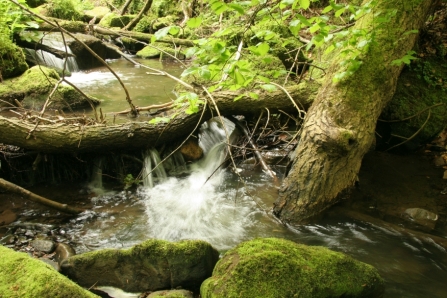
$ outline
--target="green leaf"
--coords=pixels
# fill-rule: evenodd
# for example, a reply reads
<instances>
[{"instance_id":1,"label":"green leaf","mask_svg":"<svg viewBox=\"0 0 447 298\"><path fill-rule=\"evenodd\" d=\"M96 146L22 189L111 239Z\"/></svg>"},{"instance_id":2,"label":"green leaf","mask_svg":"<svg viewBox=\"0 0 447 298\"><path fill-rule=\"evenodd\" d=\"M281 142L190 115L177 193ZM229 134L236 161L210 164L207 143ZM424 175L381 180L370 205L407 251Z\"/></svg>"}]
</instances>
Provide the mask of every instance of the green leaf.
<instances>
[{"instance_id":1,"label":"green leaf","mask_svg":"<svg viewBox=\"0 0 447 298\"><path fill-rule=\"evenodd\" d=\"M262 84L264 85L259 86L263 89L269 92L272 92L277 90L277 87L275 85L269 84Z\"/></svg>"},{"instance_id":2,"label":"green leaf","mask_svg":"<svg viewBox=\"0 0 447 298\"><path fill-rule=\"evenodd\" d=\"M239 95L233 99L235 100L233 101L238 101L239 100L245 96L245 94L241 94Z\"/></svg>"},{"instance_id":3,"label":"green leaf","mask_svg":"<svg viewBox=\"0 0 447 298\"><path fill-rule=\"evenodd\" d=\"M151 124L166 123L168 123L170 120L170 118L164 117L157 117L152 119L148 122Z\"/></svg>"},{"instance_id":4,"label":"green leaf","mask_svg":"<svg viewBox=\"0 0 447 298\"><path fill-rule=\"evenodd\" d=\"M234 3L229 3L228 6L229 7L234 10L238 12L239 14L244 15L245 13L245 9L241 5Z\"/></svg>"},{"instance_id":5,"label":"green leaf","mask_svg":"<svg viewBox=\"0 0 447 298\"><path fill-rule=\"evenodd\" d=\"M310 5L310 0L299 0L301 8L304 9L308 9Z\"/></svg>"},{"instance_id":6,"label":"green leaf","mask_svg":"<svg viewBox=\"0 0 447 298\"><path fill-rule=\"evenodd\" d=\"M251 98L256 100L259 99L259 95L258 94L253 92L249 92L249 95Z\"/></svg>"},{"instance_id":7,"label":"green leaf","mask_svg":"<svg viewBox=\"0 0 447 298\"><path fill-rule=\"evenodd\" d=\"M270 79L266 77L259 75L258 74L257 79L258 79L263 82L266 83L270 83Z\"/></svg>"},{"instance_id":8,"label":"green leaf","mask_svg":"<svg viewBox=\"0 0 447 298\"><path fill-rule=\"evenodd\" d=\"M169 30L170 31L172 26L168 26L168 27L163 28L155 32L152 38L151 39L155 38L155 40L157 40L161 39L165 37L169 34Z\"/></svg>"},{"instance_id":9,"label":"green leaf","mask_svg":"<svg viewBox=\"0 0 447 298\"><path fill-rule=\"evenodd\" d=\"M344 13L346 8L344 7L340 9L335 12L335 17L339 17Z\"/></svg>"},{"instance_id":10,"label":"green leaf","mask_svg":"<svg viewBox=\"0 0 447 298\"><path fill-rule=\"evenodd\" d=\"M320 27L318 23L315 24L309 29L311 33L314 33L320 29Z\"/></svg>"},{"instance_id":11,"label":"green leaf","mask_svg":"<svg viewBox=\"0 0 447 298\"><path fill-rule=\"evenodd\" d=\"M334 8L332 6L329 6L325 7L325 9L321 12L324 14L329 12Z\"/></svg>"},{"instance_id":12,"label":"green leaf","mask_svg":"<svg viewBox=\"0 0 447 298\"><path fill-rule=\"evenodd\" d=\"M176 26L171 26L171 28L169 30L169 34L170 34L174 36L176 36L180 31L180 27Z\"/></svg>"},{"instance_id":13,"label":"green leaf","mask_svg":"<svg viewBox=\"0 0 447 298\"><path fill-rule=\"evenodd\" d=\"M234 78L237 84L239 85L243 85L244 81L245 83L245 78L239 70L237 67L234 71Z\"/></svg>"},{"instance_id":14,"label":"green leaf","mask_svg":"<svg viewBox=\"0 0 447 298\"><path fill-rule=\"evenodd\" d=\"M186 23L188 27L192 29L197 28L202 24L202 20L204 19L200 16L198 17L191 18L186 22L188 23Z\"/></svg>"},{"instance_id":15,"label":"green leaf","mask_svg":"<svg viewBox=\"0 0 447 298\"><path fill-rule=\"evenodd\" d=\"M258 48L259 55L263 56L268 53L268 52L270 49L270 47L268 43L260 43L262 44L258 44L257 48Z\"/></svg>"},{"instance_id":16,"label":"green leaf","mask_svg":"<svg viewBox=\"0 0 447 298\"><path fill-rule=\"evenodd\" d=\"M325 54L329 54L330 53L335 49L335 45L333 44L332 44L325 50Z\"/></svg>"},{"instance_id":17,"label":"green leaf","mask_svg":"<svg viewBox=\"0 0 447 298\"><path fill-rule=\"evenodd\" d=\"M224 12L228 10L228 7L224 2L216 1L215 2L211 4L211 7L214 12L214 13L219 15Z\"/></svg>"}]
</instances>

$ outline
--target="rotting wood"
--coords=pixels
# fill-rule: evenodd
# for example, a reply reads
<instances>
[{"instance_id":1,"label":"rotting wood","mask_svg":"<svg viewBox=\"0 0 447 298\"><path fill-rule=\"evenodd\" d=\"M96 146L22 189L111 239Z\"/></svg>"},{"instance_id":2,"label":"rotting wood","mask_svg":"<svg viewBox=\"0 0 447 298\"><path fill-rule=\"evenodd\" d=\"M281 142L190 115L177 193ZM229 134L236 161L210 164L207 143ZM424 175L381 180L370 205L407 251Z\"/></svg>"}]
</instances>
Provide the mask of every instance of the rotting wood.
<instances>
[{"instance_id":1,"label":"rotting wood","mask_svg":"<svg viewBox=\"0 0 447 298\"><path fill-rule=\"evenodd\" d=\"M10 192L19 194L23 196L23 198L46 206L65 213L74 214L78 214L86 210L74 207L73 207L66 204L62 204L48 199L38 195L23 188L4 179L0 178L0 188L4 189Z\"/></svg>"}]
</instances>

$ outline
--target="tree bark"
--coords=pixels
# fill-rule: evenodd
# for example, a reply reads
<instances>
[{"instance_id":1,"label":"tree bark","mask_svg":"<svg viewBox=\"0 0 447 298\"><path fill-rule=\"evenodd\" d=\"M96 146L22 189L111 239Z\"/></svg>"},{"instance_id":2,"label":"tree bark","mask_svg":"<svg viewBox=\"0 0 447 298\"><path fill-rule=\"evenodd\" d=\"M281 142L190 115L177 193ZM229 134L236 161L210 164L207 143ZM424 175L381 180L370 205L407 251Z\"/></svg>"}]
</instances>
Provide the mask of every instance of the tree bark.
<instances>
[{"instance_id":1,"label":"tree bark","mask_svg":"<svg viewBox=\"0 0 447 298\"><path fill-rule=\"evenodd\" d=\"M333 77L344 58L337 57L333 60L317 96L306 116L301 137L295 152L296 156L291 169L280 190L278 198L274 205L274 214L287 223L298 223L303 222L334 204L343 197L345 191L355 183L362 159L371 146L377 120L386 103L392 98L402 67L392 66L391 62L402 57L413 48L416 38L416 34L403 34L409 30L418 29L422 27L433 1L425 0L402 1L398 0L379 0L373 12L359 19L353 29L367 30L375 34L375 41L362 56L362 65L354 74L337 83L333 83ZM377 27L372 14L384 16L388 10L396 10L395 14L385 28Z\"/></svg>"},{"instance_id":2,"label":"tree bark","mask_svg":"<svg viewBox=\"0 0 447 298\"><path fill-rule=\"evenodd\" d=\"M124 30L131 30L136 26L143 16L143 15L147 13L147 11L151 8L153 0L147 0L146 1L143 7L135 18L128 23L123 29Z\"/></svg>"},{"instance_id":3,"label":"tree bark","mask_svg":"<svg viewBox=\"0 0 447 298\"><path fill-rule=\"evenodd\" d=\"M107 150L134 149L160 145L164 143L176 140L190 133L194 128L199 120L201 112L191 115L181 113L167 124L161 123L156 125L145 122L130 122L119 125L96 125L86 126L66 124L62 123L53 125L40 124L34 131L35 124L26 122L22 120L0 117L0 143L17 146L27 149L51 153L78 152L97 152L107 148ZM295 109L289 98L281 91L261 93L257 101L247 96L237 101L233 100L239 93L226 91L213 94L222 115L240 115L255 114L268 107L272 113L282 110L290 112ZM315 95L316 85L312 88L305 88L303 84L287 89L295 100L305 107L309 107Z\"/></svg>"}]
</instances>

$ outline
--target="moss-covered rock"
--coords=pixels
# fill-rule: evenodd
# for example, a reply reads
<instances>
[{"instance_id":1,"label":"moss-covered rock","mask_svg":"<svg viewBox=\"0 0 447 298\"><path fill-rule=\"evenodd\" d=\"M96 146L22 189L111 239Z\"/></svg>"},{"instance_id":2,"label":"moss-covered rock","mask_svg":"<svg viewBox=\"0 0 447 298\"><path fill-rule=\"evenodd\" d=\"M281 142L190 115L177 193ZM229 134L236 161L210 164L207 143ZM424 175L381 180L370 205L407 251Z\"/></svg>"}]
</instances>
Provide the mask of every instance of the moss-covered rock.
<instances>
[{"instance_id":1,"label":"moss-covered rock","mask_svg":"<svg viewBox=\"0 0 447 298\"><path fill-rule=\"evenodd\" d=\"M99 23L99 25L104 27L111 28L115 27L122 28L128 24L135 16L133 15L125 15L121 16L115 13L111 12L107 14L103 16L103 17Z\"/></svg>"},{"instance_id":2,"label":"moss-covered rock","mask_svg":"<svg viewBox=\"0 0 447 298\"><path fill-rule=\"evenodd\" d=\"M0 86L0 99L1 99L14 104L16 99L22 102L23 107L40 110L52 90L60 78L56 70L41 66L34 66L28 70L19 77L6 80ZM60 85L51 100L52 101L51 108L54 109L63 109L68 108L67 104L72 108L88 106L88 101L71 86ZM99 100L93 98L89 99L95 104L99 104Z\"/></svg>"},{"instance_id":3,"label":"moss-covered rock","mask_svg":"<svg viewBox=\"0 0 447 298\"><path fill-rule=\"evenodd\" d=\"M198 289L203 281L210 276L218 257L218 252L209 244L203 241L186 240L175 243L161 240L149 240L126 250L106 249L74 256L67 259L61 265L62 271L79 284L85 286L90 286L94 283L98 286L110 286L120 288L127 292L137 292L176 288L180 286L187 289Z\"/></svg>"},{"instance_id":4,"label":"moss-covered rock","mask_svg":"<svg viewBox=\"0 0 447 298\"><path fill-rule=\"evenodd\" d=\"M4 79L16 76L21 74L29 68L25 60L25 56L22 50L18 47L9 39L8 30L3 31L0 27L0 77Z\"/></svg>"},{"instance_id":5,"label":"moss-covered rock","mask_svg":"<svg viewBox=\"0 0 447 298\"><path fill-rule=\"evenodd\" d=\"M162 57L162 59L174 59L174 57L178 58L179 59L185 59L185 54L181 51L178 50L180 49L174 49L171 45L164 43L154 43L145 47L141 50L136 53L137 57L146 59L157 58Z\"/></svg>"},{"instance_id":6,"label":"moss-covered rock","mask_svg":"<svg viewBox=\"0 0 447 298\"><path fill-rule=\"evenodd\" d=\"M314 247L298 244L284 239L264 238L245 242L227 252L215 267L212 277L207 279L201 286L201 298L222 297L229 298L234 297L255 298L262 297L266 298L289 297L315 298L322 297L381 297L384 289L384 282L376 270L371 266L353 259L343 254L321 247Z\"/></svg>"},{"instance_id":7,"label":"moss-covered rock","mask_svg":"<svg viewBox=\"0 0 447 298\"><path fill-rule=\"evenodd\" d=\"M32 298L37 297L45 298L64 297L82 298L83 297L99 297L82 288L67 278L56 271L50 266L41 261L34 259L23 253L19 253L0 245L0 297L6 297L11 298L16 297L24 298L28 297Z\"/></svg>"},{"instance_id":8,"label":"moss-covered rock","mask_svg":"<svg viewBox=\"0 0 447 298\"><path fill-rule=\"evenodd\" d=\"M380 135L384 138L388 145L393 145L402 142L403 138L393 137L390 135L398 135L407 138L409 138L417 132L419 133L411 140L411 144L406 144L410 150L431 140L445 128L447 123L447 82L447 65L443 59L437 58L432 58L427 60L416 63L412 65L411 69L407 68L401 73L394 96L382 113L380 118L386 120L402 120L411 117L411 119L389 123L379 122ZM430 111L430 119L427 118ZM429 108L435 105L437 107Z\"/></svg>"}]
</instances>

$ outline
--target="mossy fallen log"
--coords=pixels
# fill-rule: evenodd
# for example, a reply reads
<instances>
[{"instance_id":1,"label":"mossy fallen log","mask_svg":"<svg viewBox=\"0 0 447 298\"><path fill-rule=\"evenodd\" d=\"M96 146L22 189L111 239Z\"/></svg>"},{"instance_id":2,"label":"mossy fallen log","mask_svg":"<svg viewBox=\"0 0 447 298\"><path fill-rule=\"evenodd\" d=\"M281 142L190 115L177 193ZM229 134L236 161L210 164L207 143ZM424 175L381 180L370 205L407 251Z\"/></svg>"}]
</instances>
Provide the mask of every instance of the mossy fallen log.
<instances>
[{"instance_id":1,"label":"mossy fallen log","mask_svg":"<svg viewBox=\"0 0 447 298\"><path fill-rule=\"evenodd\" d=\"M181 112L168 123L150 124L146 122L129 121L123 124L110 125L102 124L86 126L62 123L54 124L36 124L13 118L0 117L0 143L17 146L27 149L51 153L78 152L95 152L103 149L112 150L119 149L129 150L160 145L164 143L177 140L193 131L200 119L201 111L191 116ZM266 109L273 113L280 111L291 112L296 108L286 94L281 91L259 93L259 100L252 99L247 96L237 101L233 100L240 94L230 91L223 91L212 94L222 115L244 115L257 114ZM309 106L313 99L319 84L314 83L316 88L310 88L302 83L287 90L297 103L305 108Z\"/></svg>"}]
</instances>

